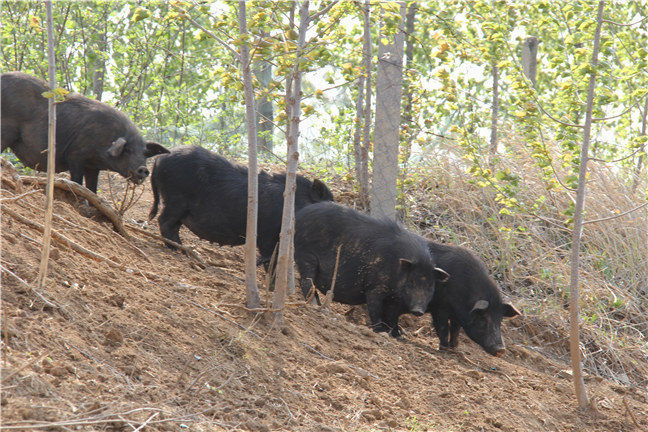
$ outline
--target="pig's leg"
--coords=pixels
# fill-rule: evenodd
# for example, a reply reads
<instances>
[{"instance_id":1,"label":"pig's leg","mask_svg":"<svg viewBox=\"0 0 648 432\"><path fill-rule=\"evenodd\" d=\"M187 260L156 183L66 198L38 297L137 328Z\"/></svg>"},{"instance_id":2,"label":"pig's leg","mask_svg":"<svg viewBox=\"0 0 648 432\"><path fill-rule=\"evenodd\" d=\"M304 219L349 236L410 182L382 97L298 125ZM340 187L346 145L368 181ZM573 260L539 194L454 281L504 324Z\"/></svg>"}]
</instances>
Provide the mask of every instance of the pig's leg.
<instances>
[{"instance_id":1,"label":"pig's leg","mask_svg":"<svg viewBox=\"0 0 648 432\"><path fill-rule=\"evenodd\" d=\"M179 231L182 224L182 219L185 215L184 207L180 209L174 208L166 204L158 219L161 235L165 238L180 244L181 242L179 235ZM175 251L176 247L168 244L166 246Z\"/></svg>"},{"instance_id":2,"label":"pig's leg","mask_svg":"<svg viewBox=\"0 0 648 432\"><path fill-rule=\"evenodd\" d=\"M390 330L390 334L392 337L399 338L402 336L403 332L398 323L400 313L400 309L397 304L388 301L384 303L383 312L383 318L386 325Z\"/></svg>"},{"instance_id":3,"label":"pig's leg","mask_svg":"<svg viewBox=\"0 0 648 432\"><path fill-rule=\"evenodd\" d=\"M70 176L72 181L82 185L83 183L84 171L83 167L78 164L73 164L71 163L69 167ZM95 191L93 192L96 192L96 188Z\"/></svg>"},{"instance_id":4,"label":"pig's leg","mask_svg":"<svg viewBox=\"0 0 648 432\"><path fill-rule=\"evenodd\" d=\"M433 325L440 342L440 349L444 349L450 347L448 340L449 331L449 327L448 323L449 317L447 313L437 308L432 311Z\"/></svg>"},{"instance_id":5,"label":"pig's leg","mask_svg":"<svg viewBox=\"0 0 648 432\"><path fill-rule=\"evenodd\" d=\"M370 320L370 324L374 332L387 332L391 330L383 320L383 306L386 296L381 289L374 289L366 293L366 299L367 309Z\"/></svg>"},{"instance_id":6,"label":"pig's leg","mask_svg":"<svg viewBox=\"0 0 648 432\"><path fill-rule=\"evenodd\" d=\"M449 345L452 349L457 347L459 342L458 338L460 330L461 327L459 322L456 320L452 318L450 318L450 340Z\"/></svg>"},{"instance_id":7,"label":"pig's leg","mask_svg":"<svg viewBox=\"0 0 648 432\"><path fill-rule=\"evenodd\" d=\"M85 184L86 188L95 193L97 192L99 170L95 169L88 168L84 170Z\"/></svg>"},{"instance_id":8,"label":"pig's leg","mask_svg":"<svg viewBox=\"0 0 648 432\"><path fill-rule=\"evenodd\" d=\"M300 281L300 285L304 298L307 300L312 297L310 303L319 305L321 304L314 283L317 273L318 265L316 257L309 257L300 261L299 265Z\"/></svg>"}]
</instances>

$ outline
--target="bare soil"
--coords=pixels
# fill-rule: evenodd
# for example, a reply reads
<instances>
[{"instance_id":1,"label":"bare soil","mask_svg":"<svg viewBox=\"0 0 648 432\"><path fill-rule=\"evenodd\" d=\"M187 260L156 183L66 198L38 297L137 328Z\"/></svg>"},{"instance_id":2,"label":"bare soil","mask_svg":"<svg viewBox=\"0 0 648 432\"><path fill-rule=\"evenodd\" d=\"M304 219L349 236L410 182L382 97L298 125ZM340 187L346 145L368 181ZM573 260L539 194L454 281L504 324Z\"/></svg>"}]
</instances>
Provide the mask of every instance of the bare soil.
<instances>
[{"instance_id":1,"label":"bare soil","mask_svg":"<svg viewBox=\"0 0 648 432\"><path fill-rule=\"evenodd\" d=\"M56 306L49 306L7 272L2 271L2 429L40 430L345 431L648 431L648 395L645 388L617 384L589 374L585 382L593 405L589 413L577 410L568 364L561 359L544 356L537 342L537 317L526 314L503 325L508 351L500 358L491 357L463 335L457 352L440 352L427 316L402 320L407 334L402 342L366 328L364 310L337 304L330 311L304 304L299 294L292 295L285 313L285 326L277 327L264 315L244 311L243 248L211 245L183 229L180 236L208 265L202 270L194 259L164 247L161 242L131 230L132 242L125 241L100 214L72 197L58 192L54 210L54 229L74 242L118 264L121 268L90 258L54 241L47 284L39 292ZM31 285L38 274L41 234L2 211L2 266ZM40 191L12 201L4 200L29 190L18 191L9 176L3 176L2 206L42 225L45 197ZM142 198L125 215L126 222L158 234L157 222L145 222L152 199L148 182ZM106 173L99 188L107 195ZM260 267L257 278L262 285L266 276ZM264 302L272 300L272 294L263 289ZM346 198L350 193L337 191L336 196Z\"/></svg>"}]
</instances>

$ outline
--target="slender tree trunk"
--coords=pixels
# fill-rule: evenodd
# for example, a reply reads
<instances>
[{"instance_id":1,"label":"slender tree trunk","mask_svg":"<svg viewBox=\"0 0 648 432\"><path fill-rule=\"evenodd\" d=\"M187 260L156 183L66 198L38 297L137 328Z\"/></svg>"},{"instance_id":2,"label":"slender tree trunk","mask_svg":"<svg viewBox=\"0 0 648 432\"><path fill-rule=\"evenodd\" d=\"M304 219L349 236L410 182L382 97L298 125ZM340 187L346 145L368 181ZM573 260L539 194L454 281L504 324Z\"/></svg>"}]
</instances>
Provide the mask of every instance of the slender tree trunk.
<instances>
[{"instance_id":1,"label":"slender tree trunk","mask_svg":"<svg viewBox=\"0 0 648 432\"><path fill-rule=\"evenodd\" d=\"M401 106L403 70L402 66L404 37L404 33L401 29L395 34L391 43L385 44L382 35L379 42L376 87L376 113L374 131L374 154L371 196L371 215L395 219L396 214L399 136L401 116ZM401 19L400 26L403 22L405 17L405 2L399 2Z\"/></svg>"},{"instance_id":2,"label":"slender tree trunk","mask_svg":"<svg viewBox=\"0 0 648 432\"><path fill-rule=\"evenodd\" d=\"M534 88L536 87L537 65L537 53L539 40L535 37L532 36L527 38L523 44L522 51L522 59L523 71L525 75L532 83Z\"/></svg>"},{"instance_id":3,"label":"slender tree trunk","mask_svg":"<svg viewBox=\"0 0 648 432\"><path fill-rule=\"evenodd\" d=\"M643 165L644 155L642 152L637 161L637 164L634 170L632 191L635 192L639 182L642 169ZM641 132L641 136L645 136L647 131L648 109L648 97L647 95L643 110ZM642 151L646 150L645 144L642 144Z\"/></svg>"},{"instance_id":4,"label":"slender tree trunk","mask_svg":"<svg viewBox=\"0 0 648 432\"><path fill-rule=\"evenodd\" d=\"M413 131L413 118L412 114L413 98L410 88L411 81L407 72L412 69L413 57L413 51L414 39L413 35L415 28L415 19L418 6L417 2L411 2L407 9L406 19L405 52L405 70L404 79L405 105L403 115L403 122L402 127L404 131L404 135L405 139L402 151L402 160L403 168L402 175L406 177L408 162L411 156L411 149L414 136Z\"/></svg>"},{"instance_id":5,"label":"slender tree trunk","mask_svg":"<svg viewBox=\"0 0 648 432\"><path fill-rule=\"evenodd\" d=\"M365 75L365 96L364 109L363 136L360 155L360 176L358 177L359 187L359 197L360 205L365 209L369 209L369 175L368 170L369 156L369 149L371 145L371 114L372 78L372 49L370 19L370 0L365 0L365 4L363 12L363 37L364 41L363 48L363 59Z\"/></svg>"},{"instance_id":6,"label":"slender tree trunk","mask_svg":"<svg viewBox=\"0 0 648 432\"><path fill-rule=\"evenodd\" d=\"M597 20L597 25L594 37L594 44L591 63L592 71L589 81L586 112L583 134L583 142L581 150L579 176L574 214L574 227L572 233L572 243L570 289L570 351L575 391L580 409L588 408L588 399L582 373L579 332L579 266L581 238L583 229L583 214L586 192L586 182L589 157L590 137L592 121L593 102L596 80L596 72L598 61L604 1L600 1L598 5Z\"/></svg>"},{"instance_id":7,"label":"slender tree trunk","mask_svg":"<svg viewBox=\"0 0 648 432\"><path fill-rule=\"evenodd\" d=\"M496 64L496 60L495 60L492 67L493 89L493 97L491 119L490 153L491 159L496 155L497 151L497 133L498 119L499 97L499 90L498 86L499 76L499 70Z\"/></svg>"},{"instance_id":8,"label":"slender tree trunk","mask_svg":"<svg viewBox=\"0 0 648 432\"><path fill-rule=\"evenodd\" d=\"M362 176L362 145L361 141L362 127L363 105L364 96L365 78L363 73L358 80L358 94L356 102L356 116L354 126L354 136L353 140L354 148L354 160L355 174L358 182Z\"/></svg>"},{"instance_id":9,"label":"slender tree trunk","mask_svg":"<svg viewBox=\"0 0 648 432\"><path fill-rule=\"evenodd\" d=\"M257 112L258 142L257 142L259 151L264 152L273 152L273 124L274 116L272 102L268 100L267 93L272 77L272 64L264 60L260 60L255 71L256 76L261 85L261 90L264 92L262 97L257 102ZM268 36L264 34L263 37Z\"/></svg>"},{"instance_id":10,"label":"slender tree trunk","mask_svg":"<svg viewBox=\"0 0 648 432\"><path fill-rule=\"evenodd\" d=\"M250 69L249 48L247 42L242 42L240 60L244 86L244 93L246 109L246 120L248 144L248 200L246 230L245 257L246 303L248 308L260 308L260 299L256 279L256 251L257 229L258 199L258 184L256 116L252 74ZM246 5L244 0L239 0L238 20L239 24L239 34L248 35L246 20Z\"/></svg>"},{"instance_id":11,"label":"slender tree trunk","mask_svg":"<svg viewBox=\"0 0 648 432\"><path fill-rule=\"evenodd\" d=\"M275 322L279 325L283 325L283 310L289 283L288 279L293 265L292 255L294 232L294 201L296 186L296 174L299 157L298 148L299 128L301 109L301 99L302 73L299 67L299 63L305 47L306 32L309 21L309 0L304 0L299 9L300 21L298 35L297 51L292 83L292 94L289 101L291 107L289 112L291 116L288 140L286 181L280 238L278 255L277 277L275 287L274 307L277 311L275 315Z\"/></svg>"},{"instance_id":12,"label":"slender tree trunk","mask_svg":"<svg viewBox=\"0 0 648 432\"><path fill-rule=\"evenodd\" d=\"M56 131L56 97L53 95L48 98L48 151L47 174L47 188L46 207L43 238L43 244L39 271L36 282L37 289L40 289L43 285L47 276L51 241L51 224L53 212L54 178L55 169ZM52 1L45 1L47 20L48 54L48 64L49 86L53 92L56 88L56 74L54 44Z\"/></svg>"}]
</instances>

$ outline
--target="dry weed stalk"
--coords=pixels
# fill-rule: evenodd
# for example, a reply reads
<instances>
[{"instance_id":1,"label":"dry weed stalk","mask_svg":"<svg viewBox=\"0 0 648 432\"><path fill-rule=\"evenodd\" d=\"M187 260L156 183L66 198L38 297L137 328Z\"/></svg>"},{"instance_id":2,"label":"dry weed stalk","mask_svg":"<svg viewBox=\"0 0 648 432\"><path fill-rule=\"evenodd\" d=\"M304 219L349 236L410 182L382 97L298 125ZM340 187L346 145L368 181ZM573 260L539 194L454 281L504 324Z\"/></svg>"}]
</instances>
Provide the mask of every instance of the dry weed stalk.
<instances>
[{"instance_id":1,"label":"dry weed stalk","mask_svg":"<svg viewBox=\"0 0 648 432\"><path fill-rule=\"evenodd\" d=\"M113 190L113 177L115 176L108 174L108 180L109 194L114 209L122 216L139 201L145 191L145 187L141 187L139 193L136 198L136 193L138 185L130 181L125 181L124 191L120 200L116 199Z\"/></svg>"}]
</instances>

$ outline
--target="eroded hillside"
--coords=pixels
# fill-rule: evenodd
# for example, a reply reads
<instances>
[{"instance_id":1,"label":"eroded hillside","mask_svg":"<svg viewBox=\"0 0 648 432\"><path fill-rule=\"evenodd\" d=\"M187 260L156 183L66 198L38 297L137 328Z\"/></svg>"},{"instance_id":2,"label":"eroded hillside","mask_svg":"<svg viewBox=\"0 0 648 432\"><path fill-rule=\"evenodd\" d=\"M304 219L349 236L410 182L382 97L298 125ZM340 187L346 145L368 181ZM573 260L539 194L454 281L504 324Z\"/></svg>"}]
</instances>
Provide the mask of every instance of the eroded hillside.
<instances>
[{"instance_id":1,"label":"eroded hillside","mask_svg":"<svg viewBox=\"0 0 648 432\"><path fill-rule=\"evenodd\" d=\"M200 240L183 229L181 236L207 264L203 270L193 258L167 249L159 241L129 229L130 243L114 231L110 223L67 194L59 193L54 208L54 229L80 246L113 262L96 260L55 242L48 281L40 293L54 305L48 305L8 272L2 272L2 426L8 430L179 430L420 431L636 431L648 429L648 401L645 388L615 383L591 374L585 380L597 413L577 414L568 365L561 358L544 355L542 344L564 344L564 335L553 332L524 298L513 298L525 314L504 325L503 332L509 349L500 359L489 356L463 336L458 352L439 352L427 315L421 318L405 317L407 334L403 342L368 330L362 310L335 304L331 312L303 303L299 295L291 296L284 329L271 328L264 318L243 310L244 297L242 248L219 247ZM41 234L4 210L2 214L2 267L30 284L35 279L39 266ZM2 183L2 207L34 222L41 223L45 201L42 192L29 193L30 186L19 190L7 174ZM147 183L145 193L126 215L127 223L157 234L157 223L145 223L152 197ZM352 193L336 190L336 195L345 201ZM259 270L259 284L264 282L263 270ZM646 366L636 365L640 374Z\"/></svg>"}]
</instances>

